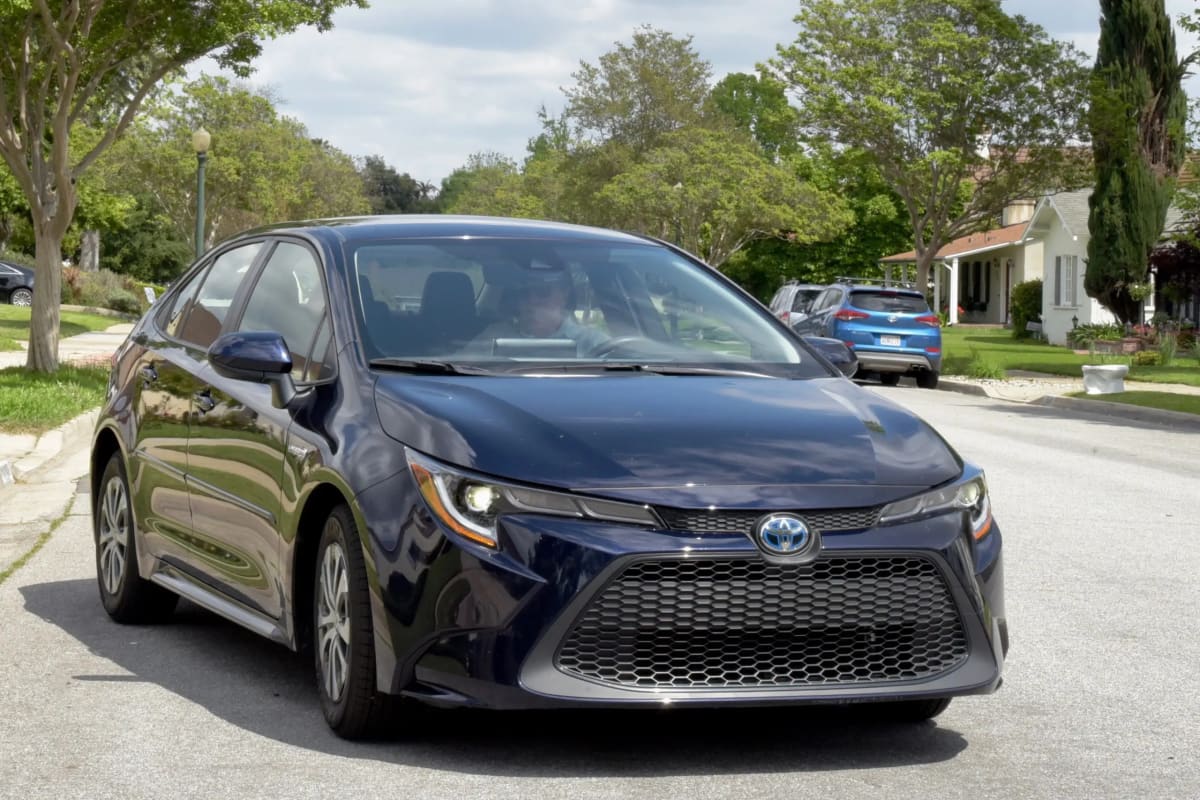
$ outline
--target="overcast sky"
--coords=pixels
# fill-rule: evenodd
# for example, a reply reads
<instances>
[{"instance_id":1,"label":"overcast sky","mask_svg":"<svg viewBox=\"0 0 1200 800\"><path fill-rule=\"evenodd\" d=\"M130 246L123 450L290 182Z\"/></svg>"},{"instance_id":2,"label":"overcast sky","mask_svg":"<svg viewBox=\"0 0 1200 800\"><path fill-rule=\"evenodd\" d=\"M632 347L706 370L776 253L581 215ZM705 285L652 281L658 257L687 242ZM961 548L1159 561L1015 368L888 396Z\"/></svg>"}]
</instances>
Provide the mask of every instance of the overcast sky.
<instances>
[{"instance_id":1,"label":"overcast sky","mask_svg":"<svg viewBox=\"0 0 1200 800\"><path fill-rule=\"evenodd\" d=\"M794 39L797 0L502 0L373 0L370 10L344 10L335 17L335 29L321 35L309 29L267 44L251 83L273 88L282 112L303 122L312 134L355 156L378 154L399 171L436 184L473 153L491 149L521 160L527 140L538 133L537 110L543 105L556 115L563 107L562 87L569 86L581 60L593 63L619 41L628 41L637 25L649 24L678 36L692 35L695 50L713 65L714 81L731 72L753 72L756 64L774 56L776 45ZM1005 9L1040 24L1056 38L1068 40L1092 56L1096 48L1099 12L1097 0L1005 0ZM1172 17L1196 7L1196 0L1166 0ZM212 158L220 158L220 131L214 131ZM1196 44L1179 36L1181 54ZM1189 93L1200 92L1200 80L1189 80Z\"/></svg>"}]
</instances>

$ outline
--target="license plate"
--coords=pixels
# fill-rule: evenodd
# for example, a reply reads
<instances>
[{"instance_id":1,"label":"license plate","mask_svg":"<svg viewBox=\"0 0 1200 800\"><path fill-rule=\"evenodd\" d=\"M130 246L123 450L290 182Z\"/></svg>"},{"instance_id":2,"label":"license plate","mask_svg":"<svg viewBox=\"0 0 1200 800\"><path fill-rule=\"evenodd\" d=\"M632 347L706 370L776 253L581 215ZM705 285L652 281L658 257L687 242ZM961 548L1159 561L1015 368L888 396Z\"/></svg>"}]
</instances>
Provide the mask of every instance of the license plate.
<instances>
[{"instance_id":1,"label":"license plate","mask_svg":"<svg viewBox=\"0 0 1200 800\"><path fill-rule=\"evenodd\" d=\"M880 344L883 346L893 346L897 347L901 346L901 336L887 336L885 335L880 337Z\"/></svg>"}]
</instances>

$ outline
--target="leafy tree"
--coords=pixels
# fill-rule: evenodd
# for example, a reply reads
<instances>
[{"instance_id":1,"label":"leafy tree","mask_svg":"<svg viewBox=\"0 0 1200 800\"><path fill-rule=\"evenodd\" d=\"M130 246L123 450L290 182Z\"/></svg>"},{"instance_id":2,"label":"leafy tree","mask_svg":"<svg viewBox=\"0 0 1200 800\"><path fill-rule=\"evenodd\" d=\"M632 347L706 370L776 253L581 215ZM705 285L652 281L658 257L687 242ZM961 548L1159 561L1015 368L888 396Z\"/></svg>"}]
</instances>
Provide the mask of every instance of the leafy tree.
<instances>
[{"instance_id":1,"label":"leafy tree","mask_svg":"<svg viewBox=\"0 0 1200 800\"><path fill-rule=\"evenodd\" d=\"M1125 323L1137 321L1145 294L1150 253L1160 240L1174 188L1185 154L1186 97L1180 84L1188 65L1177 58L1173 29L1162 0L1101 0L1101 35L1092 84L1091 128L1095 163L1096 188L1089 201L1089 237L1085 290Z\"/></svg>"},{"instance_id":2,"label":"leafy tree","mask_svg":"<svg viewBox=\"0 0 1200 800\"><path fill-rule=\"evenodd\" d=\"M835 197L799 180L792 169L766 161L756 144L743 135L691 127L666 136L662 145L647 154L645 160L612 180L597 197L600 206L609 209L615 223L668 239L673 238L717 267L752 240L782 235L794 241L812 241L838 233L850 222L846 207Z\"/></svg>"},{"instance_id":3,"label":"leafy tree","mask_svg":"<svg viewBox=\"0 0 1200 800\"><path fill-rule=\"evenodd\" d=\"M190 143L191 133L202 124L213 136L206 172L205 244L212 244L249 227L287 219L298 219L366 213L370 207L354 159L320 140L312 139L302 123L279 115L269 95L218 77L205 77L188 84L169 88L101 162L110 186L154 202L142 215L143 220L163 215L175 223L174 240L190 241L194 235L196 157Z\"/></svg>"},{"instance_id":4,"label":"leafy tree","mask_svg":"<svg viewBox=\"0 0 1200 800\"><path fill-rule=\"evenodd\" d=\"M793 278L805 283L824 284L846 275L868 277L879 273L877 262L881 257L905 249L911 241L911 227L903 210L903 203L879 173L869 155L857 150L840 150L828 147L815 147L807 158L792 158L799 177L826 192L835 194L844 200L853 216L853 223L836 237L825 241L799 242L786 239L768 239L753 242L732 259L724 271L759 298L767 301L783 281Z\"/></svg>"},{"instance_id":5,"label":"leafy tree","mask_svg":"<svg viewBox=\"0 0 1200 800\"><path fill-rule=\"evenodd\" d=\"M466 166L454 170L442 183L441 195L443 210L447 213L504 216L519 216L522 202L522 179L519 167L512 159L495 152L484 152L471 155Z\"/></svg>"},{"instance_id":6,"label":"leafy tree","mask_svg":"<svg viewBox=\"0 0 1200 800\"><path fill-rule=\"evenodd\" d=\"M765 153L771 158L796 152L800 130L798 112L787 102L787 85L770 74L765 72L759 75L732 72L716 84L711 91L709 102L717 111L730 119L737 127L750 133Z\"/></svg>"},{"instance_id":7,"label":"leafy tree","mask_svg":"<svg viewBox=\"0 0 1200 800\"><path fill-rule=\"evenodd\" d=\"M28 205L18 184L6 167L0 164L0 256L4 253L12 236L14 227L18 219L28 217L29 211Z\"/></svg>"},{"instance_id":8,"label":"leafy tree","mask_svg":"<svg viewBox=\"0 0 1200 800\"><path fill-rule=\"evenodd\" d=\"M677 38L667 32L644 26L636 30L629 44L618 42L615 50L601 56L598 64L581 63L580 69L572 75L577 85L564 90L568 101L563 116L578 136L593 143L615 141L639 154L654 148L665 134L701 121L709 91L708 82L712 68L691 47L691 37Z\"/></svg>"},{"instance_id":9,"label":"leafy tree","mask_svg":"<svg viewBox=\"0 0 1200 800\"><path fill-rule=\"evenodd\" d=\"M773 65L796 93L806 134L866 153L902 202L917 256L918 282L927 282L932 259L944 244L977 227L991 223L1010 201L1086 183L1086 158L1072 144L1082 137L1081 111L1086 107L1087 72L1072 46L1052 40L1036 25L1004 13L996 0L801 0L798 37L791 46L781 46Z\"/></svg>"},{"instance_id":10,"label":"leafy tree","mask_svg":"<svg viewBox=\"0 0 1200 800\"><path fill-rule=\"evenodd\" d=\"M399 174L394 167L387 164L382 156L372 155L365 158L360 169L365 193L371 204L371 213L378 214L430 213L437 211L436 187L431 184L416 180L407 173Z\"/></svg>"},{"instance_id":11,"label":"leafy tree","mask_svg":"<svg viewBox=\"0 0 1200 800\"><path fill-rule=\"evenodd\" d=\"M183 4L174 0L5 0L0 6L0 153L28 202L37 251L37 277L27 365L36 372L56 371L62 241L78 207L77 181L130 125L143 102L170 75L204 56L213 55L219 64L245 75L263 40L310 24L321 30L329 29L334 10L347 5L365 6L365 0L208 0ZM77 122L102 133L93 147L82 155L72 154L71 135Z\"/></svg>"}]
</instances>

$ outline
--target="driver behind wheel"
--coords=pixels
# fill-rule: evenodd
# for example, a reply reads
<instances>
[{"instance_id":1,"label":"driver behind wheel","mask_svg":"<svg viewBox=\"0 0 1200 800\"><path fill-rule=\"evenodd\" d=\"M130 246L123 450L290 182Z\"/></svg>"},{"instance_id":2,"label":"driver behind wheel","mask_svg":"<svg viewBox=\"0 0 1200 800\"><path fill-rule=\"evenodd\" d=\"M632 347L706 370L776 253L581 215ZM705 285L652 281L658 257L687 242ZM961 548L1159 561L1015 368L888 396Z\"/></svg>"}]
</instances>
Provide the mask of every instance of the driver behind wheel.
<instances>
[{"instance_id":1,"label":"driver behind wheel","mask_svg":"<svg viewBox=\"0 0 1200 800\"><path fill-rule=\"evenodd\" d=\"M597 329L580 325L576 319L569 301L571 294L571 275L565 270L548 268L528 271L524 281L516 290L516 313L512 319L500 321L489 326L467 346L467 350L477 352L490 352L495 340L510 338L543 339L568 339L575 342L577 355L586 355L610 338Z\"/></svg>"}]
</instances>

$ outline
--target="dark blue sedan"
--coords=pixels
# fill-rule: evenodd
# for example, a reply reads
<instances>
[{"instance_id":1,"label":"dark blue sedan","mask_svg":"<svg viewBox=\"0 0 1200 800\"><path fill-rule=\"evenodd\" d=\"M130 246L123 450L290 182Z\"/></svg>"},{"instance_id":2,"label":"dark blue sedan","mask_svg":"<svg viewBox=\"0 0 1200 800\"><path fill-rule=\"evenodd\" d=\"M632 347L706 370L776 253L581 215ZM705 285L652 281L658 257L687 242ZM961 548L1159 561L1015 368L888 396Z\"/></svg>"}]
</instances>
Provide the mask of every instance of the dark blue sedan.
<instances>
[{"instance_id":1,"label":"dark blue sedan","mask_svg":"<svg viewBox=\"0 0 1200 800\"><path fill-rule=\"evenodd\" d=\"M337 734L354 738L403 719L409 702L501 708L877 702L892 717L923 720L941 712L953 696L995 691L1007 647L1000 532L992 517L985 477L918 417L849 381L828 360L715 270L665 243L628 234L548 223L461 217L402 217L305 223L249 232L214 249L190 269L138 324L119 351L91 453L96 559L101 600L110 617L125 624L167 619L179 596L295 650L312 650L324 715Z\"/></svg>"}]
</instances>

